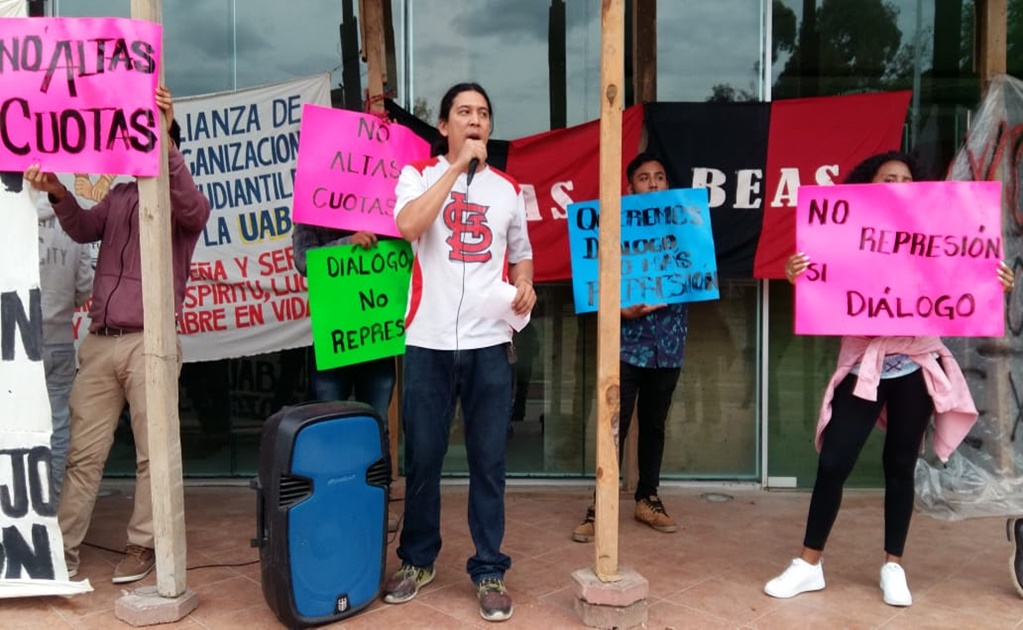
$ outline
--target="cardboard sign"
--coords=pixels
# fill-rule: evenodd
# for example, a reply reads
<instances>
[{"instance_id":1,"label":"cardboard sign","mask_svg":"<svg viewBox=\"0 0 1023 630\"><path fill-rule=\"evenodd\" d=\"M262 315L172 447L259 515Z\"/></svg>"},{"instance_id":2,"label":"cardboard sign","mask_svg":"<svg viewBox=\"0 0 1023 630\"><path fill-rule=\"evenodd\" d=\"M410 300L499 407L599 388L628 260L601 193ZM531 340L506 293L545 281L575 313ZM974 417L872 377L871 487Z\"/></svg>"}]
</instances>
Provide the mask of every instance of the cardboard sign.
<instances>
[{"instance_id":1,"label":"cardboard sign","mask_svg":"<svg viewBox=\"0 0 1023 630\"><path fill-rule=\"evenodd\" d=\"M667 304L719 299L718 282L707 189L681 189L621 197L621 307L638 304ZM590 201L568 205L569 239L572 264L572 280L576 313L595 312L598 306L599 255L599 201Z\"/></svg>"},{"instance_id":2,"label":"cardboard sign","mask_svg":"<svg viewBox=\"0 0 1023 630\"><path fill-rule=\"evenodd\" d=\"M4 217L4 228L0 233L0 383L0 480L0 598L34 595L74 594L91 590L88 582L70 582L65 564L62 539L56 516L58 503L50 488L50 443L52 422L43 361L42 294L39 284L38 212L21 173L0 173L0 209Z\"/></svg>"},{"instance_id":3,"label":"cardboard sign","mask_svg":"<svg viewBox=\"0 0 1023 630\"><path fill-rule=\"evenodd\" d=\"M1001 186L998 182L923 182L898 184L810 186L800 187L797 217L797 248L810 258L811 267L796 282L796 333L821 335L1000 336L1004 334L1004 296L995 271L1003 255L1000 200Z\"/></svg>"},{"instance_id":4,"label":"cardboard sign","mask_svg":"<svg viewBox=\"0 0 1023 630\"><path fill-rule=\"evenodd\" d=\"M292 217L295 222L356 231L369 231L380 235L399 236L394 220L395 185L404 164L429 157L429 145L409 129L400 125L385 123L375 116L306 104L303 110Z\"/></svg>"},{"instance_id":5,"label":"cardboard sign","mask_svg":"<svg viewBox=\"0 0 1023 630\"><path fill-rule=\"evenodd\" d=\"M154 177L159 174L161 135L155 102L162 33L161 25L137 20L106 18L1 18L0 23L0 170L21 171L38 162L45 171L115 173Z\"/></svg>"},{"instance_id":6,"label":"cardboard sign","mask_svg":"<svg viewBox=\"0 0 1023 630\"><path fill-rule=\"evenodd\" d=\"M307 266L314 352L317 369L329 369L402 354L405 348L405 317L413 258L410 245L402 240L380 240L376 247L368 250L354 245L312 249L307 252Z\"/></svg>"}]
</instances>

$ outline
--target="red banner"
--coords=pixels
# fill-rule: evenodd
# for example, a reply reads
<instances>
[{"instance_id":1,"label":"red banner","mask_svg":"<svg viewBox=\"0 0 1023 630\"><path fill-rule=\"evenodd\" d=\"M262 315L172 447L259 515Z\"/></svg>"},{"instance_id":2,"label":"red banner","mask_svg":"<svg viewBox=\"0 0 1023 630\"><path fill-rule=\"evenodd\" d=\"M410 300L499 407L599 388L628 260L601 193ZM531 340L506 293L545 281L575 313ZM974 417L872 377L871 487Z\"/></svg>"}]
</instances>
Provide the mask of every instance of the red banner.
<instances>
[{"instance_id":1,"label":"red banner","mask_svg":"<svg viewBox=\"0 0 1023 630\"><path fill-rule=\"evenodd\" d=\"M505 170L520 183L526 198L529 235L534 253L534 277L537 282L571 279L571 269L566 218L568 204L599 198L599 119L578 126L543 133L511 141ZM622 130L622 192L626 187L625 167L637 154L643 119L643 105L636 105L623 111Z\"/></svg>"},{"instance_id":2,"label":"red banner","mask_svg":"<svg viewBox=\"0 0 1023 630\"><path fill-rule=\"evenodd\" d=\"M795 215L798 188L801 184L824 185L841 182L849 171L859 162L871 155L900 148L910 91L783 100L772 103L768 149L763 224L755 259L754 278L784 279L784 263L795 252Z\"/></svg>"}]
</instances>

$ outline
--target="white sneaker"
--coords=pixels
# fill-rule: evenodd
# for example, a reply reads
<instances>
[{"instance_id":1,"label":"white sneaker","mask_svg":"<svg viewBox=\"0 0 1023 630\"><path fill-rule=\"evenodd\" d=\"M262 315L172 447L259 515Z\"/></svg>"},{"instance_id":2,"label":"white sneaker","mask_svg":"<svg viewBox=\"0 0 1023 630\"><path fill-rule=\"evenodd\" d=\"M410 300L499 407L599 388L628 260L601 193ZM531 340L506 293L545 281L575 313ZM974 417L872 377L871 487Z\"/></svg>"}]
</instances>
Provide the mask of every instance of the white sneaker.
<instances>
[{"instance_id":1,"label":"white sneaker","mask_svg":"<svg viewBox=\"0 0 1023 630\"><path fill-rule=\"evenodd\" d=\"M910 606L912 603L912 597L907 582L905 573L900 564L890 562L883 565L880 572L880 587L883 592L884 603L893 606Z\"/></svg>"},{"instance_id":2,"label":"white sneaker","mask_svg":"<svg viewBox=\"0 0 1023 630\"><path fill-rule=\"evenodd\" d=\"M825 586L821 560L814 566L797 557L782 574L768 582L764 588L764 592L771 597L780 598L790 598L805 592L822 590Z\"/></svg>"}]
</instances>

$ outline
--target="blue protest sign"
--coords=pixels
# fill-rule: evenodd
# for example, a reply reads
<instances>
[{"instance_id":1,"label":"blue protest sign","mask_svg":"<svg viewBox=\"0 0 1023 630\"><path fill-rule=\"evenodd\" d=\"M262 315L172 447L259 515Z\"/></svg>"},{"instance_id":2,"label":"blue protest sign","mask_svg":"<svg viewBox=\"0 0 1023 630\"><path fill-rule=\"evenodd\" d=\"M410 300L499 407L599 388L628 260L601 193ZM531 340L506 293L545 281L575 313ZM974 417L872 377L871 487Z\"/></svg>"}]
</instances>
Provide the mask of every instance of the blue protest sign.
<instances>
[{"instance_id":1,"label":"blue protest sign","mask_svg":"<svg viewBox=\"0 0 1023 630\"><path fill-rule=\"evenodd\" d=\"M623 197L621 203L621 307L638 304L668 304L719 299L717 271L707 192L705 188L671 190ZM568 215L573 289L576 314L597 311L598 287L599 201L589 201L568 205Z\"/></svg>"}]
</instances>

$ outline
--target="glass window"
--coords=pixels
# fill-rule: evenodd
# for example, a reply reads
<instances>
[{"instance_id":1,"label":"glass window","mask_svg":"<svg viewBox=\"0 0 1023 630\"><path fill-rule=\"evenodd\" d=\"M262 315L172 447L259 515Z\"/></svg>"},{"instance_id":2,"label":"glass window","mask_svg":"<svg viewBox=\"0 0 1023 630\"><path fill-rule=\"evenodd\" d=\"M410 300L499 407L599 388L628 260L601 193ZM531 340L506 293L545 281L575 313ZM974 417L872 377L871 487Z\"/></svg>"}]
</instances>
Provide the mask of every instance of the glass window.
<instances>
[{"instance_id":1,"label":"glass window","mask_svg":"<svg viewBox=\"0 0 1023 630\"><path fill-rule=\"evenodd\" d=\"M495 107L495 137L515 139L562 125L578 124L599 117L600 45L600 5L592 2L531 0L514 3L421 0L411 3L410 101L418 116L435 124L439 99L450 84L476 79L487 89ZM725 281L720 303L692 305L686 365L676 391L668 422L663 471L665 478L756 478L758 471L757 405L755 393L757 286L754 281ZM509 474L590 475L594 473L596 316L575 316L569 284L554 283L538 287L539 301L530 327L516 337L519 357L513 419L508 449ZM658 88L661 99L704 100L713 94L716 83L729 83L759 99L760 1L732 0L722 8L696 7L691 3L658 3ZM466 472L460 425L456 419L445 471L458 474ZM565 66L564 120L559 120L557 105L559 62ZM565 60L556 59L558 35L564 31ZM725 40L712 34L723 28L736 36Z\"/></svg>"},{"instance_id":2,"label":"glass window","mask_svg":"<svg viewBox=\"0 0 1023 630\"><path fill-rule=\"evenodd\" d=\"M912 151L932 177L942 176L963 134L968 111L976 106L981 90L972 66L974 2L969 0L773 0L773 99L820 96L887 90L913 90L904 137L904 149ZM835 367L839 338L793 336L793 289L787 282L771 281L769 307L768 427L769 477L794 477L801 488L813 485L817 458L811 445L823 391ZM881 458L882 432L873 433L849 481L849 486L883 486Z\"/></svg>"},{"instance_id":3,"label":"glass window","mask_svg":"<svg viewBox=\"0 0 1023 630\"><path fill-rule=\"evenodd\" d=\"M661 101L688 101L725 100L748 101L762 100L762 2L758 0L719 0L715 2L657 2L657 98Z\"/></svg>"},{"instance_id":4,"label":"glass window","mask_svg":"<svg viewBox=\"0 0 1023 630\"><path fill-rule=\"evenodd\" d=\"M167 0L163 5L166 81L176 96L210 93L280 81L331 71L335 86L340 78L339 27L342 4L334 0L313 0L303 4L303 11L275 1L210 0L202 3ZM282 406L305 400L308 389L309 349L298 349L232 360L185 364L182 369L179 396L183 465L186 476L251 475L256 471L260 432L265 419ZM130 18L131 10L128 0L53 0L53 14L68 17L108 16ZM108 474L132 474L135 469L135 451L127 410L120 421L106 469Z\"/></svg>"},{"instance_id":5,"label":"glass window","mask_svg":"<svg viewBox=\"0 0 1023 630\"><path fill-rule=\"evenodd\" d=\"M592 2L566 1L564 21L550 19L553 11L550 0L522 0L514 3L471 0L418 0L411 5L411 73L413 111L427 122L436 123L438 106L443 93L453 84L464 81L477 81L487 90L494 107L494 138L513 139L549 130L551 126L550 79L548 52L549 28L562 28L566 37L567 124L572 126L599 116L599 106L594 95L599 86L600 7Z\"/></svg>"}]
</instances>

